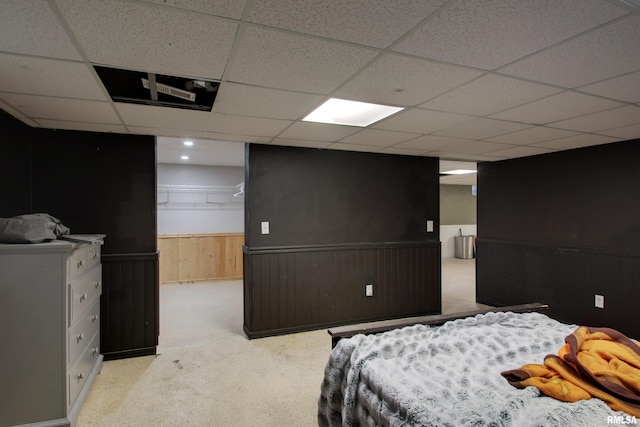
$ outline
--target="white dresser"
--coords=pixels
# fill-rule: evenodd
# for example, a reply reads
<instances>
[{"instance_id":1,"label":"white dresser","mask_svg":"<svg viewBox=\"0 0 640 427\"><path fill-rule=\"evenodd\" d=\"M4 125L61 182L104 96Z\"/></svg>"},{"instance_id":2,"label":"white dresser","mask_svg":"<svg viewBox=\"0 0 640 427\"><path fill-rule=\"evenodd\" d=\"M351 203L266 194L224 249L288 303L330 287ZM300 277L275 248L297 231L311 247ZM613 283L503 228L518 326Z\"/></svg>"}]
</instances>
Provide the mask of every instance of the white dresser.
<instances>
[{"instance_id":1,"label":"white dresser","mask_svg":"<svg viewBox=\"0 0 640 427\"><path fill-rule=\"evenodd\" d=\"M82 241L75 242L59 240L38 244L0 244L0 427L37 423L38 427L53 426L74 426L92 382L101 369L102 359L100 352L100 297L102 285L101 248L104 235L70 236Z\"/></svg>"}]
</instances>

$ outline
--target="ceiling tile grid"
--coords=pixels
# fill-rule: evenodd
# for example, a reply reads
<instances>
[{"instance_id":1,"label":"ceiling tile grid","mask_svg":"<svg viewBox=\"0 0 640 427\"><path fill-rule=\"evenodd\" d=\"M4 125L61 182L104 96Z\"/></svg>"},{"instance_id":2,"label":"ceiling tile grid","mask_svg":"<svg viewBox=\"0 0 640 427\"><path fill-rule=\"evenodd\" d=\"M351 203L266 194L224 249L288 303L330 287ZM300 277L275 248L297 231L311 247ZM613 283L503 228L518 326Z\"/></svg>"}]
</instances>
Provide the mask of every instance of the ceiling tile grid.
<instances>
[{"instance_id":1,"label":"ceiling tile grid","mask_svg":"<svg viewBox=\"0 0 640 427\"><path fill-rule=\"evenodd\" d=\"M0 1L0 108L32 127L155 135L163 139L158 158L170 163L183 137L199 138L189 162L215 162L214 147L245 142L437 157L449 160L492 161L640 138L640 14L610 0L265 0L56 0L40 1L8 0ZM212 112L120 103L110 99L93 65L221 82ZM399 112L365 128L303 122L303 117L331 97L405 107Z\"/></svg>"}]
</instances>

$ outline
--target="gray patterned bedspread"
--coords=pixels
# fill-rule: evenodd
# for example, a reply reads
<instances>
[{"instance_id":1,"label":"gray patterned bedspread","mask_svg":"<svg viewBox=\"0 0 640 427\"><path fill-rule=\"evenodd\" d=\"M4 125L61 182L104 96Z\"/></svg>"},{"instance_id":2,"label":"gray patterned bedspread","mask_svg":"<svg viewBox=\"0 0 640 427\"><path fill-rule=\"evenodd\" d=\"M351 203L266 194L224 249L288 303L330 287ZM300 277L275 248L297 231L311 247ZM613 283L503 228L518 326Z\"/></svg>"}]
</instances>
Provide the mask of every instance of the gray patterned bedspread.
<instances>
[{"instance_id":1,"label":"gray patterned bedspread","mask_svg":"<svg viewBox=\"0 0 640 427\"><path fill-rule=\"evenodd\" d=\"M564 343L564 338L575 330L576 326L563 324L539 313L491 313L451 321L439 327L417 325L370 336L359 335L341 340L333 350L326 367L318 407L318 423L322 426L452 426L607 426L608 417L625 414L613 411L602 401L595 399L573 403L565 403L539 394L538 388L515 389L499 373L530 363L542 363L545 355L556 353Z\"/></svg>"}]
</instances>

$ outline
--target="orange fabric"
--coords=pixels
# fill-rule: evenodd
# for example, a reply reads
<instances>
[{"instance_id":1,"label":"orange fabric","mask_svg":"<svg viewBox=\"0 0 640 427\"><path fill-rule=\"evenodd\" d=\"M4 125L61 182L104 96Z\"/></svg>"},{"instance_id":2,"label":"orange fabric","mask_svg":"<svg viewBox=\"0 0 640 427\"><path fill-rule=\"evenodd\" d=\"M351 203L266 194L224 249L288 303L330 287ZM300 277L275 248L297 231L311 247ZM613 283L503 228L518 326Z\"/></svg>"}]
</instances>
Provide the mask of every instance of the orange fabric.
<instances>
[{"instance_id":1,"label":"orange fabric","mask_svg":"<svg viewBox=\"0 0 640 427\"><path fill-rule=\"evenodd\" d=\"M640 344L632 341L613 329L580 327L565 339L566 343L558 352L558 356L550 355L545 358L543 365L535 364L528 364L516 370L503 372L503 376L513 385L517 387L535 386L545 395L567 402L573 402L594 397L602 399L613 409L622 411L640 418Z\"/></svg>"}]
</instances>

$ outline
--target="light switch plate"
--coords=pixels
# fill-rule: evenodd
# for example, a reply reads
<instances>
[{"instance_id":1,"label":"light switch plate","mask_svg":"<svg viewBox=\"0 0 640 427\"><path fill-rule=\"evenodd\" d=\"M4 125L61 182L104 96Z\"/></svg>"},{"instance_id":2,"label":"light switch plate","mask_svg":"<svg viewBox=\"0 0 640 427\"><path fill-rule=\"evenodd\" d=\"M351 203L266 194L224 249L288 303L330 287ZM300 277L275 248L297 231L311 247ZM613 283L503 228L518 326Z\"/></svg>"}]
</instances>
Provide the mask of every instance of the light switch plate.
<instances>
[{"instance_id":1,"label":"light switch plate","mask_svg":"<svg viewBox=\"0 0 640 427\"><path fill-rule=\"evenodd\" d=\"M426 229L427 227L427 232L433 232L434 230L434 221L432 220L427 220Z\"/></svg>"},{"instance_id":2,"label":"light switch plate","mask_svg":"<svg viewBox=\"0 0 640 427\"><path fill-rule=\"evenodd\" d=\"M598 308L604 308L604 297L605 296L596 294L595 297L595 307Z\"/></svg>"},{"instance_id":3,"label":"light switch plate","mask_svg":"<svg viewBox=\"0 0 640 427\"><path fill-rule=\"evenodd\" d=\"M365 295L368 297L372 297L373 295L373 285L369 284L368 283L365 287Z\"/></svg>"},{"instance_id":4,"label":"light switch plate","mask_svg":"<svg viewBox=\"0 0 640 427\"><path fill-rule=\"evenodd\" d=\"M261 222L261 233L264 234L269 234L269 222L267 221L263 222Z\"/></svg>"}]
</instances>

